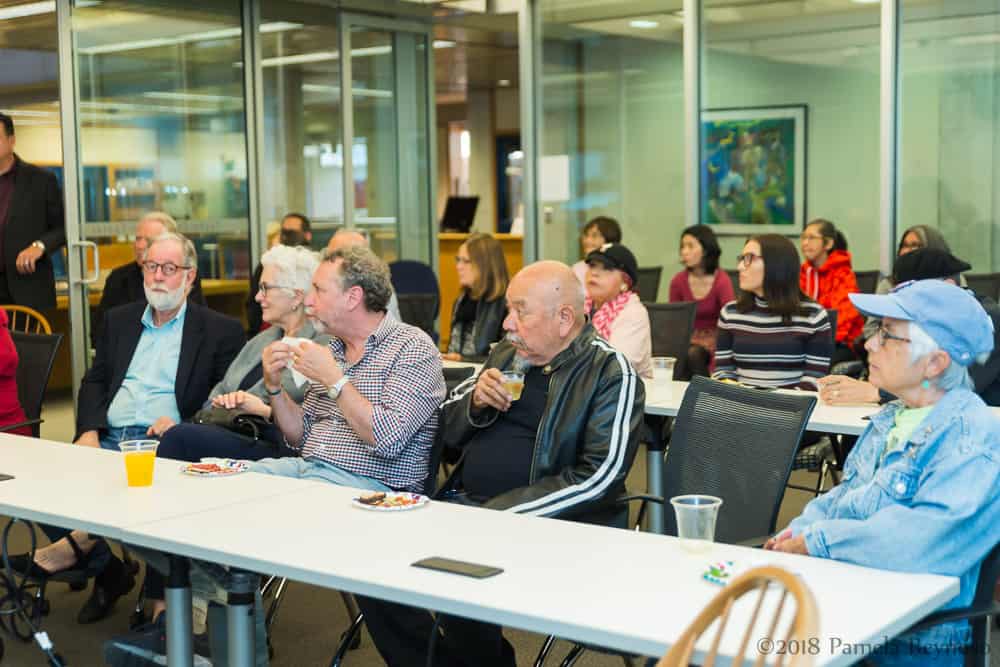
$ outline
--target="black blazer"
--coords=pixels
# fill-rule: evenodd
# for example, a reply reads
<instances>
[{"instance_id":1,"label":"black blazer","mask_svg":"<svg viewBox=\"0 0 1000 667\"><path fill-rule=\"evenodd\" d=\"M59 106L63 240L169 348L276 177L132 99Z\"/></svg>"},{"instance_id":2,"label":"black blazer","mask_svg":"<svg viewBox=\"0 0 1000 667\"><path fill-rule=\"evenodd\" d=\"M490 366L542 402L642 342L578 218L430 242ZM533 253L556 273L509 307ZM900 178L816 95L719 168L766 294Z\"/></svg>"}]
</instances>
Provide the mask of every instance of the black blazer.
<instances>
[{"instance_id":1,"label":"black blazer","mask_svg":"<svg viewBox=\"0 0 1000 667\"><path fill-rule=\"evenodd\" d=\"M245 343L244 331L239 321L189 301L186 312L175 386L175 395L181 418L187 420L204 405L211 390L223 377L227 369ZM147 303L137 302L111 309L104 317L104 335L99 342L94 363L83 378L78 396L77 417L77 437L85 431L108 429L107 410L122 384L142 333L141 318Z\"/></svg>"},{"instance_id":2,"label":"black blazer","mask_svg":"<svg viewBox=\"0 0 1000 667\"><path fill-rule=\"evenodd\" d=\"M91 345L96 348L103 329L104 314L121 305L136 302L147 303L143 285L144 283L141 267L135 262L130 262L125 265L117 267L111 271L106 280L100 303L97 308L91 322ZM188 296L188 301L202 305L206 305L201 285L200 276L196 274L195 281Z\"/></svg>"},{"instance_id":3,"label":"black blazer","mask_svg":"<svg viewBox=\"0 0 1000 667\"><path fill-rule=\"evenodd\" d=\"M11 294L16 304L28 306L37 310L54 309L56 302L53 267L50 256L66 244L63 198L55 175L31 164L16 158L15 186L6 224L3 228L3 264ZM17 272L16 259L19 253L31 245L37 239L46 245L46 251L36 264L35 273L22 275Z\"/></svg>"}]
</instances>

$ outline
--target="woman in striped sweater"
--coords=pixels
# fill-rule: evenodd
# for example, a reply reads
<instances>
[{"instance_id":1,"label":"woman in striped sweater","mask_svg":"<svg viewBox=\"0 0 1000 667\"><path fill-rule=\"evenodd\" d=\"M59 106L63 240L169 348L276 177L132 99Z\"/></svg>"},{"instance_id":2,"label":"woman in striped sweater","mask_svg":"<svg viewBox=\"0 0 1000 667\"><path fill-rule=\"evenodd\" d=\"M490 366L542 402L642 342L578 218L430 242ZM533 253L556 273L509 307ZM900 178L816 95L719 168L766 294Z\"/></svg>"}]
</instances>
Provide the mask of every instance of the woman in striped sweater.
<instances>
[{"instance_id":1,"label":"woman in striped sweater","mask_svg":"<svg viewBox=\"0 0 1000 667\"><path fill-rule=\"evenodd\" d=\"M800 292L798 252L790 240L780 235L767 234L753 237L745 245L742 254L737 258L741 293L738 299L725 305L720 311L714 378L732 380L758 387L817 389L816 380L828 373L833 346L830 323L825 309Z\"/></svg>"}]
</instances>

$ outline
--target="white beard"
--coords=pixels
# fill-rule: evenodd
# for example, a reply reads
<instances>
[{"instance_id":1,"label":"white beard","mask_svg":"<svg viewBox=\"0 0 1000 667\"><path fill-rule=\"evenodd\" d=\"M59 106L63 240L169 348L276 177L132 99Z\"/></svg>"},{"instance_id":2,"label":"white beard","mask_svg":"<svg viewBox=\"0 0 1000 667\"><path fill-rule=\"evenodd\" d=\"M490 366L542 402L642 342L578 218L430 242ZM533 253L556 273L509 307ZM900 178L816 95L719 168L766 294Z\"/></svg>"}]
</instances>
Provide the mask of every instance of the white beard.
<instances>
[{"instance_id":1,"label":"white beard","mask_svg":"<svg viewBox=\"0 0 1000 667\"><path fill-rule=\"evenodd\" d=\"M175 290L164 292L155 291L148 286L144 285L144 290L147 301L155 311L167 312L179 308L186 298L187 285L183 284Z\"/></svg>"}]
</instances>

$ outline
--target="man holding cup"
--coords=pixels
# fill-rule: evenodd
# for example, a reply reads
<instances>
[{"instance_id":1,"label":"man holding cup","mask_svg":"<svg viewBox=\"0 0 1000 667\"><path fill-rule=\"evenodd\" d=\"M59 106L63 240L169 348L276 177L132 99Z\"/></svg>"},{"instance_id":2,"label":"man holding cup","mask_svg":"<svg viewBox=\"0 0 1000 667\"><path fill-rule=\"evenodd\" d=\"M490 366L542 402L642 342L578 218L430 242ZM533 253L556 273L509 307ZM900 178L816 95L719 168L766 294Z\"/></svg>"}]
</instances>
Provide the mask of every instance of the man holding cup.
<instances>
[{"instance_id":1,"label":"man holding cup","mask_svg":"<svg viewBox=\"0 0 1000 667\"><path fill-rule=\"evenodd\" d=\"M560 262L544 261L527 266L512 279L507 291L506 339L495 346L479 374L459 386L443 406L441 428L446 447L464 452L463 461L446 488L455 501L538 516L581 519L598 522L624 489L624 482L637 448L644 405L644 387L626 358L599 336L584 315L584 291L570 268ZM391 665L423 665L432 624L430 615L419 609L358 597L371 634L383 658ZM444 615L440 622L446 633L439 646L440 664L515 665L514 650L497 626ZM524 382L519 399L510 385Z\"/></svg>"}]
</instances>

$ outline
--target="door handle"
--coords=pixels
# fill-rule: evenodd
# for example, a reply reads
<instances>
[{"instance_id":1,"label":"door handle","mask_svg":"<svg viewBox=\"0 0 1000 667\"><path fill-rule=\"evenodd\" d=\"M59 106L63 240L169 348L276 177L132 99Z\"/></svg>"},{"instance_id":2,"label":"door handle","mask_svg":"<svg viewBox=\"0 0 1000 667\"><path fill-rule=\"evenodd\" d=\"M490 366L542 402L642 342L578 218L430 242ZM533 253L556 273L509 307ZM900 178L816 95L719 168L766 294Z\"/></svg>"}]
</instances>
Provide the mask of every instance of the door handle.
<instances>
[{"instance_id":1,"label":"door handle","mask_svg":"<svg viewBox=\"0 0 1000 667\"><path fill-rule=\"evenodd\" d=\"M76 283L78 284L92 284L97 282L100 276L99 255L97 244L91 241L75 241L70 244L75 248L92 248L93 252L94 266L92 275L88 275Z\"/></svg>"}]
</instances>

